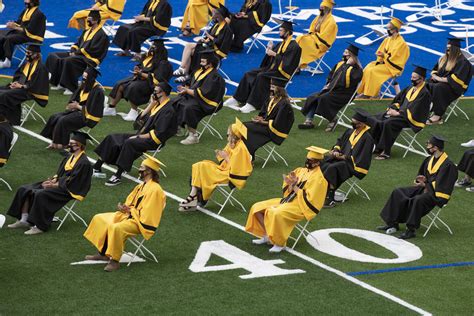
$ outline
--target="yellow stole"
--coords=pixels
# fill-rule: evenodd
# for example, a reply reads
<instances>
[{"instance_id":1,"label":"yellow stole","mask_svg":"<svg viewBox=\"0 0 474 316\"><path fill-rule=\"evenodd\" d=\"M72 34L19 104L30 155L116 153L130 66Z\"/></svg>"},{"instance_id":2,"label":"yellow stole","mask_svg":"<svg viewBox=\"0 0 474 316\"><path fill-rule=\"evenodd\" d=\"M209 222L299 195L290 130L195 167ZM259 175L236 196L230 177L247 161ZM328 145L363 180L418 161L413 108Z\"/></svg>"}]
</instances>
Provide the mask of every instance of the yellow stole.
<instances>
[{"instance_id":1,"label":"yellow stole","mask_svg":"<svg viewBox=\"0 0 474 316\"><path fill-rule=\"evenodd\" d=\"M194 77L195 81L199 81L205 78L213 69L213 67L211 67L206 70L204 72L202 68L201 68L195 72Z\"/></svg>"},{"instance_id":2,"label":"yellow stole","mask_svg":"<svg viewBox=\"0 0 474 316\"><path fill-rule=\"evenodd\" d=\"M434 155L431 158L428 164L427 169L428 173L431 175L438 172L438 171L440 167L448 157L448 156L444 151L434 166L433 167L433 162L435 158Z\"/></svg>"},{"instance_id":3,"label":"yellow stole","mask_svg":"<svg viewBox=\"0 0 474 316\"><path fill-rule=\"evenodd\" d=\"M349 142L351 143L351 148L355 148L354 147L358 142L364 133L370 129L370 127L369 126L365 126L357 135L356 132L357 132L355 129L349 138Z\"/></svg>"},{"instance_id":4,"label":"yellow stole","mask_svg":"<svg viewBox=\"0 0 474 316\"><path fill-rule=\"evenodd\" d=\"M79 155L76 157L73 155L70 156L64 167L64 170L67 171L68 171L72 170L75 165L80 158L84 153L84 151L81 151Z\"/></svg>"},{"instance_id":5,"label":"yellow stole","mask_svg":"<svg viewBox=\"0 0 474 316\"><path fill-rule=\"evenodd\" d=\"M22 17L21 21L24 22L28 22L33 14L38 8L38 6L34 6L36 7L29 8L26 10Z\"/></svg>"},{"instance_id":6,"label":"yellow stole","mask_svg":"<svg viewBox=\"0 0 474 316\"><path fill-rule=\"evenodd\" d=\"M31 80L31 78L35 71L37 67L39 61L37 60L32 64L29 62L26 63L22 70L22 72L25 76L27 81Z\"/></svg>"}]
</instances>

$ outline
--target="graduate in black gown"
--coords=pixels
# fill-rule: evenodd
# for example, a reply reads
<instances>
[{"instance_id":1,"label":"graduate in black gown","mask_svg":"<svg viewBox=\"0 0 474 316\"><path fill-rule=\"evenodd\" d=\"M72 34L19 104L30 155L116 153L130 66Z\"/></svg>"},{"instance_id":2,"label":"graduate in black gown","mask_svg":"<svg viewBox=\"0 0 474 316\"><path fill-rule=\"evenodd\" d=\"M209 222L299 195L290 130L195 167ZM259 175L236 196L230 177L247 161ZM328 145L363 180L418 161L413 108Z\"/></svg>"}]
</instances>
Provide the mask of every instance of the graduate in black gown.
<instances>
[{"instance_id":1,"label":"graduate in black gown","mask_svg":"<svg viewBox=\"0 0 474 316\"><path fill-rule=\"evenodd\" d=\"M144 153L151 150L156 150L160 145L164 146L167 140L176 134L178 125L176 112L169 98L171 87L167 82L160 82L155 88L152 96L152 100L148 106L140 115L137 119L138 129L137 133L131 133L111 134L104 138L104 139L95 150L99 158L94 166L94 177L104 177L101 168L103 163L117 166L117 172L104 184L108 186L114 186L121 183L121 177L124 171L130 172L134 161Z\"/></svg>"},{"instance_id":2,"label":"graduate in black gown","mask_svg":"<svg viewBox=\"0 0 474 316\"><path fill-rule=\"evenodd\" d=\"M0 30L0 68L7 68L11 67L11 62L15 46L21 44L29 42L32 43L42 43L44 39L44 35L46 30L46 17L39 8L39 0L24 0L25 8L20 14L16 21L11 21L6 23L7 30Z\"/></svg>"},{"instance_id":3,"label":"graduate in black gown","mask_svg":"<svg viewBox=\"0 0 474 316\"><path fill-rule=\"evenodd\" d=\"M89 66L83 74L82 83L70 98L65 111L54 114L50 117L40 134L45 137L51 139L52 143L47 147L50 149L61 149L69 143L69 136L72 131L79 130L84 127L92 128L96 126L103 116L104 102L105 97L103 87L95 80L100 73L96 68Z\"/></svg>"},{"instance_id":4,"label":"graduate in black gown","mask_svg":"<svg viewBox=\"0 0 474 316\"><path fill-rule=\"evenodd\" d=\"M247 138L243 140L254 160L255 152L261 147L270 142L279 146L288 136L294 122L294 113L288 96L285 89L286 80L275 77L271 77L270 98L266 106L262 108L258 115L249 122L243 123L247 128Z\"/></svg>"},{"instance_id":5,"label":"graduate in black gown","mask_svg":"<svg viewBox=\"0 0 474 316\"><path fill-rule=\"evenodd\" d=\"M21 120L21 104L28 100L35 100L37 104L43 107L47 106L49 95L48 71L41 61L41 51L39 45L28 45L26 53L26 60L16 71L11 83L0 88L0 112L3 112L12 125L19 125Z\"/></svg>"},{"instance_id":6,"label":"graduate in black gown","mask_svg":"<svg viewBox=\"0 0 474 316\"><path fill-rule=\"evenodd\" d=\"M160 82L168 82L171 78L173 69L171 64L168 60L168 52L164 44L166 39L155 36L150 39L153 43L147 53L140 57L140 62L134 66L133 75L118 81L114 86L109 95L109 102L108 106L104 111L105 116L116 116L116 106L122 98L126 100L130 103L131 109L127 116L123 117L127 121L134 121L139 114L137 109L139 105L145 104L149 101L155 85Z\"/></svg>"},{"instance_id":7,"label":"graduate in black gown","mask_svg":"<svg viewBox=\"0 0 474 316\"><path fill-rule=\"evenodd\" d=\"M367 119L370 114L363 110L359 109L355 109L355 113L352 118L352 128L347 129L341 137L337 141L335 145L321 164L321 169L326 179L329 183L329 191L325 203L325 207L335 207L334 195L336 190L348 179L354 176L360 180L364 178L368 173L371 163L372 155L374 147L374 141L370 133L370 128L367 124Z\"/></svg>"},{"instance_id":8,"label":"graduate in black gown","mask_svg":"<svg viewBox=\"0 0 474 316\"><path fill-rule=\"evenodd\" d=\"M282 40L275 48L271 41L267 47L266 54L261 63L259 68L247 71L242 78L232 98L228 99L223 106L235 107L242 103L246 106L239 108L242 113L249 113L255 110L260 110L268 99L270 82L269 76L278 77L289 81L291 77L299 65L301 56L301 48L292 37L293 31L293 22L274 19L280 24L279 35Z\"/></svg>"},{"instance_id":9,"label":"graduate in black gown","mask_svg":"<svg viewBox=\"0 0 474 316\"><path fill-rule=\"evenodd\" d=\"M171 101L176 110L178 117L178 123L181 128L187 127L189 134L187 138L181 141L181 144L188 145L199 143L199 136L196 129L200 121L205 117L212 114L220 109L225 92L225 81L218 72L217 68L219 61L217 56L213 50L201 51L201 57L200 68L193 74L189 85L178 86L178 96L174 97Z\"/></svg>"},{"instance_id":10,"label":"graduate in black gown","mask_svg":"<svg viewBox=\"0 0 474 316\"><path fill-rule=\"evenodd\" d=\"M134 17L135 22L131 24L124 24L120 26L112 42L124 51L115 54L119 56L129 56L131 55L130 51L136 53L140 53L142 43L147 39L153 36L162 36L167 32L169 27L171 24L172 8L167 0L148 0L143 9L140 15Z\"/></svg>"},{"instance_id":11,"label":"graduate in black gown","mask_svg":"<svg viewBox=\"0 0 474 316\"><path fill-rule=\"evenodd\" d=\"M474 149L470 149L465 151L460 161L457 166L459 171L461 171L466 174L462 179L458 180L455 185L457 187L465 187L467 192L474 192L474 186L472 186L472 180L474 177Z\"/></svg>"},{"instance_id":12,"label":"graduate in black gown","mask_svg":"<svg viewBox=\"0 0 474 316\"><path fill-rule=\"evenodd\" d=\"M89 28L83 32L76 43L71 46L70 52L54 52L49 54L46 61L46 66L51 75L50 82L52 86L52 90L58 90L62 88L66 89L65 94L70 96L78 87L77 81L80 76L90 63L96 67L101 64L107 54L109 44L109 40L105 32L100 26L101 17L98 10L90 10L87 20Z\"/></svg>"},{"instance_id":13,"label":"graduate in black gown","mask_svg":"<svg viewBox=\"0 0 474 316\"><path fill-rule=\"evenodd\" d=\"M391 104L386 111L369 117L368 123L371 127L371 132L376 144L375 152L379 155L374 159L383 160L390 158L392 146L404 128L411 128L415 134L425 128L425 123L428 118L432 99L431 94L425 81L426 73L426 69L420 66L415 66L411 78L411 84L396 95Z\"/></svg>"},{"instance_id":14,"label":"graduate in black gown","mask_svg":"<svg viewBox=\"0 0 474 316\"><path fill-rule=\"evenodd\" d=\"M392 234L399 230L399 223L406 223L406 231L399 236L403 239L408 239L416 236L415 232L420 226L421 218L427 214L436 206L441 207L449 202L458 174L455 164L449 159L447 154L444 150L444 145L445 141L442 137L433 135L427 143L427 150L430 156L425 159L420 167L413 186L397 188L394 190L380 213L385 225L376 228L380 230L384 230L387 234Z\"/></svg>"},{"instance_id":15,"label":"graduate in black gown","mask_svg":"<svg viewBox=\"0 0 474 316\"><path fill-rule=\"evenodd\" d=\"M233 52L241 52L244 46L244 42L254 34L259 33L271 17L272 9L272 3L268 0L245 0L239 12L233 15L231 19L230 26L234 35L230 50Z\"/></svg>"},{"instance_id":16,"label":"graduate in black gown","mask_svg":"<svg viewBox=\"0 0 474 316\"><path fill-rule=\"evenodd\" d=\"M463 95L463 93L467 90L473 75L471 62L464 56L460 48L462 40L457 38L449 38L445 54L438 61L431 73L430 83L429 87L433 98L432 117L425 123L430 124L443 124L443 116L451 103Z\"/></svg>"},{"instance_id":17,"label":"graduate in black gown","mask_svg":"<svg viewBox=\"0 0 474 316\"><path fill-rule=\"evenodd\" d=\"M329 121L325 131L332 132L336 126L337 114L352 98L362 78L363 72L360 62L358 58L359 48L351 43L343 52L342 60L335 65L329 74L325 85L321 91L310 95L306 100L301 112L306 116L305 123L297 125L299 129L310 129L314 128L313 120L315 114L323 117Z\"/></svg>"},{"instance_id":18,"label":"graduate in black gown","mask_svg":"<svg viewBox=\"0 0 474 316\"><path fill-rule=\"evenodd\" d=\"M4 166L7 162L10 156L10 149L13 138L13 130L12 126L3 113L0 112L0 168Z\"/></svg>"},{"instance_id":19,"label":"graduate in black gown","mask_svg":"<svg viewBox=\"0 0 474 316\"><path fill-rule=\"evenodd\" d=\"M72 199L79 201L83 201L91 187L92 167L85 152L88 135L80 132L74 132L71 136L69 144L69 150L71 154L63 159L55 176L33 184L23 185L18 189L12 202L8 210L7 214L17 219L15 223L8 225L9 228L31 228L24 233L27 235L33 235L45 232L50 228L54 215L58 211Z\"/></svg>"}]
</instances>

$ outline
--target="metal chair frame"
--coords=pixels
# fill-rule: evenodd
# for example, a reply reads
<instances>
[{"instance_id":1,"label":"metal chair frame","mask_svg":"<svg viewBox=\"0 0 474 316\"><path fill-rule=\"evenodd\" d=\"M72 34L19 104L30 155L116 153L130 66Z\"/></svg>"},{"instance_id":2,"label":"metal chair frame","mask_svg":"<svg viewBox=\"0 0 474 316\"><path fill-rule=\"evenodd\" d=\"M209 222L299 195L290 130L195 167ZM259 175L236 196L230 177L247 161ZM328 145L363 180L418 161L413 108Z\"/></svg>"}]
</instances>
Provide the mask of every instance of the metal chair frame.
<instances>
[{"instance_id":1,"label":"metal chair frame","mask_svg":"<svg viewBox=\"0 0 474 316\"><path fill-rule=\"evenodd\" d=\"M446 204L441 207L437 207L437 210L433 210L425 216L429 219L430 223L427 225L422 225L428 228L426 230L422 237L426 237L426 236L432 227L433 226L434 226L438 229L442 229L437 225L443 225L448 231L450 235L454 235L452 230L447 223L440 218L440 214L442 210L446 207Z\"/></svg>"},{"instance_id":2,"label":"metal chair frame","mask_svg":"<svg viewBox=\"0 0 474 316\"><path fill-rule=\"evenodd\" d=\"M35 120L40 120L45 124L46 124L46 120L44 118L40 113L35 110L36 102L37 101L31 100L32 101L31 105L27 103L28 101L23 102L22 105L22 117L20 125L21 128L27 120L30 116Z\"/></svg>"},{"instance_id":3,"label":"metal chair frame","mask_svg":"<svg viewBox=\"0 0 474 316\"><path fill-rule=\"evenodd\" d=\"M243 204L234 197L234 192L236 191L236 187L232 186L228 184L218 184L215 191L216 192L220 193L224 198L224 202L221 203L216 201L216 200L211 197L210 200L211 201L218 205L220 208L217 214L220 215L223 210L229 202L235 209L238 205L244 213L247 213L247 211Z\"/></svg>"},{"instance_id":4,"label":"metal chair frame","mask_svg":"<svg viewBox=\"0 0 474 316\"><path fill-rule=\"evenodd\" d=\"M77 200L74 200L70 207L66 204L62 209L63 210L67 213L66 214L62 219L58 217L58 219L60 222L59 227L58 225L57 230L58 232L68 217L70 217L76 222L79 220L83 223L85 227L89 227L88 226L84 219L74 211L75 205L76 207Z\"/></svg>"},{"instance_id":5,"label":"metal chair frame","mask_svg":"<svg viewBox=\"0 0 474 316\"><path fill-rule=\"evenodd\" d=\"M273 159L273 161L278 162L278 159L282 161L287 166L289 166L286 160L282 155L277 152L276 147L277 145L273 143L269 143L260 148L262 148L267 154L266 158L258 155L255 156L264 160L264 162L262 166L262 170L266 166L270 159Z\"/></svg>"},{"instance_id":6,"label":"metal chair frame","mask_svg":"<svg viewBox=\"0 0 474 316\"><path fill-rule=\"evenodd\" d=\"M148 249L148 248L144 246L145 240L142 236L140 241L138 237L133 236L126 239L136 248L131 257L127 265L129 267L137 255L137 253L140 253L140 255L149 260L158 263L158 260L155 254Z\"/></svg>"},{"instance_id":7,"label":"metal chair frame","mask_svg":"<svg viewBox=\"0 0 474 316\"><path fill-rule=\"evenodd\" d=\"M13 132L13 137L10 145L9 152L10 154L12 151L12 150L16 143L19 137L19 135L17 133ZM10 191L12 191L12 187L11 186L7 181L2 178L0 178L0 183L4 183Z\"/></svg>"}]
</instances>

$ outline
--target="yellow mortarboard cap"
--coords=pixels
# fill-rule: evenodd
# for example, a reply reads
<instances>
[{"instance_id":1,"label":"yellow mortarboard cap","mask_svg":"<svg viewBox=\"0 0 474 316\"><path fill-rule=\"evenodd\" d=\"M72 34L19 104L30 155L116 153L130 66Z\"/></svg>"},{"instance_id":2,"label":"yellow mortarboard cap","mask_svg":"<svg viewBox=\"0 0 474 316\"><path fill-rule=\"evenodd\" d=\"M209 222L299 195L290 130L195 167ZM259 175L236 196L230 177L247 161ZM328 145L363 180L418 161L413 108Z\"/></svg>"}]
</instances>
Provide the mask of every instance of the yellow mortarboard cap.
<instances>
[{"instance_id":1,"label":"yellow mortarboard cap","mask_svg":"<svg viewBox=\"0 0 474 316\"><path fill-rule=\"evenodd\" d=\"M307 158L312 159L316 159L321 160L324 158L324 154L328 152L326 149L314 146L311 146L306 148L308 151Z\"/></svg>"},{"instance_id":2,"label":"yellow mortarboard cap","mask_svg":"<svg viewBox=\"0 0 474 316\"><path fill-rule=\"evenodd\" d=\"M157 172L160 170L160 166L162 166L166 167L163 163L154 157L145 153L146 159L141 163L145 166Z\"/></svg>"},{"instance_id":3,"label":"yellow mortarboard cap","mask_svg":"<svg viewBox=\"0 0 474 316\"><path fill-rule=\"evenodd\" d=\"M231 125L232 132L239 137L247 139L247 128L237 117L235 123Z\"/></svg>"},{"instance_id":4,"label":"yellow mortarboard cap","mask_svg":"<svg viewBox=\"0 0 474 316\"><path fill-rule=\"evenodd\" d=\"M390 23L395 27L400 30L403 24L404 26L404 23L399 19L395 17L392 17Z\"/></svg>"},{"instance_id":5,"label":"yellow mortarboard cap","mask_svg":"<svg viewBox=\"0 0 474 316\"><path fill-rule=\"evenodd\" d=\"M324 6L332 9L333 8L335 4L334 1L330 0L323 0L320 5L320 6Z\"/></svg>"}]
</instances>

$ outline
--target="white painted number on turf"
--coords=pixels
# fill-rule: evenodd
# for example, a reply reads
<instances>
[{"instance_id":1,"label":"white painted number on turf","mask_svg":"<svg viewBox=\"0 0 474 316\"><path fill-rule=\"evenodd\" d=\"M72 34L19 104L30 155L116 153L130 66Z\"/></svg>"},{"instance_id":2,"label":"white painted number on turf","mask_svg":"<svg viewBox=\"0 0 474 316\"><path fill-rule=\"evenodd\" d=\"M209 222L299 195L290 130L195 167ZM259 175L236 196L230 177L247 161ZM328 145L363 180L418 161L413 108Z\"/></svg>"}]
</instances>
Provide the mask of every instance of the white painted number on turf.
<instances>
[{"instance_id":1,"label":"white painted number on turf","mask_svg":"<svg viewBox=\"0 0 474 316\"><path fill-rule=\"evenodd\" d=\"M282 259L268 260L263 260L252 255L222 240L217 240L215 241L208 241L202 242L196 254L194 259L189 268L192 272L205 272L220 271L236 269L244 269L250 272L249 274L238 276L243 279L247 279L285 275L301 273L305 273L305 270L295 269L285 269L274 266L277 264L281 264L285 263ZM225 259L232 263L223 265L205 266L213 254Z\"/></svg>"}]
</instances>

